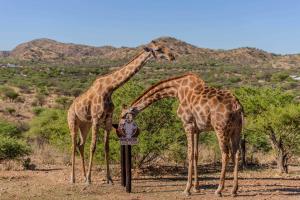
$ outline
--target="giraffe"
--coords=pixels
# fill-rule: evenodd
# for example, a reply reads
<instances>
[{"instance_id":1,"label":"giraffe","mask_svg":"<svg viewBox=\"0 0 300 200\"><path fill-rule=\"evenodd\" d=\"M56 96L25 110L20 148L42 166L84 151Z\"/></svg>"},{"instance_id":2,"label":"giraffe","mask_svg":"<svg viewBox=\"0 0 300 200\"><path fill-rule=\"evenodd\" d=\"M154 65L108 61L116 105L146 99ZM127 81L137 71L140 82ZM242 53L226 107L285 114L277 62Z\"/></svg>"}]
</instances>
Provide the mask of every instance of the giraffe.
<instances>
[{"instance_id":1,"label":"giraffe","mask_svg":"<svg viewBox=\"0 0 300 200\"><path fill-rule=\"evenodd\" d=\"M160 41L152 41L149 45L144 47L143 50L124 66L117 70L109 74L103 76L99 76L93 83L90 88L78 97L75 98L68 111L68 124L70 131L72 142L72 164L71 183L75 183L75 157L76 145L80 154L82 165L82 171L86 180L86 184L91 184L91 173L93 156L95 151L99 128L103 128L105 132L104 139L106 167L106 173L107 183L113 183L110 175L109 166L109 135L112 128L112 119L114 107L111 97L113 92L120 87L142 68L143 65L152 58L160 58L170 60L170 61L175 59L174 55L171 53L170 49L163 45L162 45ZM88 133L91 128L92 130L92 139L90 148L90 152L88 170L86 175L84 155L84 147ZM79 136L80 140L77 144L77 137L79 131Z\"/></svg>"},{"instance_id":2,"label":"giraffe","mask_svg":"<svg viewBox=\"0 0 300 200\"><path fill-rule=\"evenodd\" d=\"M203 131L215 130L217 136L222 156L222 164L220 180L218 188L214 194L221 196L224 188L226 168L230 152L234 166L234 185L231 193L234 197L237 193L238 185L238 170L239 150L240 134L242 129L243 119L243 109L237 98L230 93L230 91L218 89L205 85L204 81L199 78L196 74L189 73L184 75L164 80L152 86L141 95L127 108L123 108L120 118L119 127L124 123L124 119L130 118L131 119L154 102L162 98L173 97L179 99L179 105L177 113L182 122L186 133L188 144L188 179L186 187L184 191L184 195L190 195L190 190L192 186L192 174L194 165L194 191L199 192L199 187L197 170L198 154L198 142L199 134Z\"/></svg>"}]
</instances>

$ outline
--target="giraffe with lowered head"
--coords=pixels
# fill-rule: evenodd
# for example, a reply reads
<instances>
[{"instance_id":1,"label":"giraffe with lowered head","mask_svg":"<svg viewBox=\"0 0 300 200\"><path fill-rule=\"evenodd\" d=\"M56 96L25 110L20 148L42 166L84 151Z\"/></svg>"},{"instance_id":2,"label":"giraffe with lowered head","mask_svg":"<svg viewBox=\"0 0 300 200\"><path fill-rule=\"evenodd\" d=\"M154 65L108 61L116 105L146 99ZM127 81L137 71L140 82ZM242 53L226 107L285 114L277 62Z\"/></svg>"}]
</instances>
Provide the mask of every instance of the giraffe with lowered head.
<instances>
[{"instance_id":1,"label":"giraffe with lowered head","mask_svg":"<svg viewBox=\"0 0 300 200\"><path fill-rule=\"evenodd\" d=\"M186 133L188 144L188 159L189 163L188 170L188 179L186 187L184 191L184 195L190 195L190 190L192 186L192 172L194 166L194 191L197 192L199 187L197 170L198 154L198 142L199 134L203 131L214 130L217 136L222 156L222 166L220 180L216 194L220 196L224 188L226 168L230 152L234 165L234 183L232 191L232 195L236 195L238 187L238 168L239 152L240 134L242 129L243 119L243 109L237 98L228 91L209 87L196 75L192 73L164 80L152 86L133 102L129 108L123 108L119 124L120 128L125 120L123 119L132 119L140 112L159 99L170 97L176 97L179 101L179 105L177 113L182 122Z\"/></svg>"},{"instance_id":2,"label":"giraffe with lowered head","mask_svg":"<svg viewBox=\"0 0 300 200\"><path fill-rule=\"evenodd\" d=\"M75 183L75 159L76 145L80 154L82 165L82 171L88 185L91 183L91 173L93 156L96 149L96 146L99 128L103 128L105 132L104 141L105 147L106 173L107 183L112 182L109 169L109 135L112 128L112 119L114 107L111 97L113 92L126 82L141 69L144 64L152 58L164 58L168 60L174 60L174 57L170 50L159 41L152 41L149 45L143 48L143 50L124 66L117 70L109 74L103 76L99 76L93 83L91 87L79 97L75 98L68 111L68 125L70 130L72 141L72 164L71 183ZM87 175L86 175L84 155L84 147L88 133L91 128L92 130L92 139L90 147L90 155ZM77 138L79 134L80 141L77 144Z\"/></svg>"}]
</instances>

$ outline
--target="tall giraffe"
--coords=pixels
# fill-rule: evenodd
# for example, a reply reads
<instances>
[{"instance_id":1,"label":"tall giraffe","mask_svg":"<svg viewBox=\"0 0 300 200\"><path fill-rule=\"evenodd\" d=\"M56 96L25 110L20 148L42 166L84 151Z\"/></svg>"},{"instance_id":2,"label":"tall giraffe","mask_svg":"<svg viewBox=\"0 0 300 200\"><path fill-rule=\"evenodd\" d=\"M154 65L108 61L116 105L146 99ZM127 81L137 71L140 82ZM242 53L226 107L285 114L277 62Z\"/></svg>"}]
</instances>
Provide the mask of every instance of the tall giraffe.
<instances>
[{"instance_id":1,"label":"tall giraffe","mask_svg":"<svg viewBox=\"0 0 300 200\"><path fill-rule=\"evenodd\" d=\"M112 182L109 169L109 136L112 126L112 118L114 107L111 97L113 92L121 86L140 70L144 64L152 58L164 58L170 60L174 60L174 57L170 50L158 41L152 41L148 46L143 48L143 50L123 67L107 75L101 76L97 78L89 89L73 101L68 111L68 123L72 139L72 165L71 182L75 183L75 158L76 144L80 153L82 164L82 170L87 184L91 184L91 172L93 156L96 148L98 133L100 126L105 129L105 134L104 139L105 147L106 173L107 183ZM92 130L92 140L90 148L90 155L87 176L86 176L84 156L84 147L88 133L91 128ZM78 130L80 130L80 141L77 145L77 138Z\"/></svg>"},{"instance_id":2,"label":"tall giraffe","mask_svg":"<svg viewBox=\"0 0 300 200\"><path fill-rule=\"evenodd\" d=\"M196 75L191 73L185 75L161 81L151 87L133 102L129 108L123 108L121 115L119 127L121 127L126 118L132 119L140 112L154 102L160 99L170 97L176 97L179 101L179 105L177 113L182 122L186 133L188 144L188 159L189 163L188 172L188 179L184 195L190 195L190 190L192 186L192 172L194 164L194 191L198 193L198 176L197 172L198 150L198 141L199 135L202 131L215 130L219 142L219 146L222 154L222 166L219 186L215 193L220 196L224 187L226 167L230 150L234 164L234 185L232 191L232 195L236 195L238 187L238 168L239 150L240 134L242 129L243 115L243 110L238 100L229 91L214 88L206 86L204 82Z\"/></svg>"}]
</instances>

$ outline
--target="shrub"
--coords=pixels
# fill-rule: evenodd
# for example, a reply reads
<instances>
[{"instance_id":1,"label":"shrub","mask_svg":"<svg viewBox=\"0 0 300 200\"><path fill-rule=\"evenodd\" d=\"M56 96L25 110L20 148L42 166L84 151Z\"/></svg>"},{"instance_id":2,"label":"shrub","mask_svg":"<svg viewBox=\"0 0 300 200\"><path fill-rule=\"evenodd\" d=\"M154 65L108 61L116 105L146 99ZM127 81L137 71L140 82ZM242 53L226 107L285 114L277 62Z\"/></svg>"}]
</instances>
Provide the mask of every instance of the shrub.
<instances>
[{"instance_id":1,"label":"shrub","mask_svg":"<svg viewBox=\"0 0 300 200\"><path fill-rule=\"evenodd\" d=\"M8 99L12 101L14 101L19 95L19 94L15 92L12 88L8 87L2 87L1 86L0 91L4 99Z\"/></svg>"},{"instance_id":2,"label":"shrub","mask_svg":"<svg viewBox=\"0 0 300 200\"><path fill-rule=\"evenodd\" d=\"M32 110L33 113L35 113L33 114L37 116L38 115L43 111L46 110L44 108L40 107L34 107Z\"/></svg>"},{"instance_id":3,"label":"shrub","mask_svg":"<svg viewBox=\"0 0 300 200\"><path fill-rule=\"evenodd\" d=\"M57 109L46 109L42 111L35 117L33 119L30 123L30 128L26 133L27 136L32 139L42 142L49 143L58 147L61 149L65 149L68 148L69 150L70 139L69 130L67 125L67 121L66 117L67 115L66 111L61 110Z\"/></svg>"},{"instance_id":4,"label":"shrub","mask_svg":"<svg viewBox=\"0 0 300 200\"><path fill-rule=\"evenodd\" d=\"M22 140L21 141L22 133L22 129L11 123L0 120L0 160L13 159L21 157L29 154L30 153L30 149L28 145Z\"/></svg>"},{"instance_id":5,"label":"shrub","mask_svg":"<svg viewBox=\"0 0 300 200\"><path fill-rule=\"evenodd\" d=\"M11 115L13 115L16 111L14 108L8 107L6 109L5 107L5 112L6 112Z\"/></svg>"},{"instance_id":6,"label":"shrub","mask_svg":"<svg viewBox=\"0 0 300 200\"><path fill-rule=\"evenodd\" d=\"M46 100L46 96L42 94L37 94L33 103L31 104L34 106L43 106L44 105Z\"/></svg>"},{"instance_id":7,"label":"shrub","mask_svg":"<svg viewBox=\"0 0 300 200\"><path fill-rule=\"evenodd\" d=\"M0 161L4 160L15 159L29 154L30 153L30 149L24 141L14 138L6 136L0 136Z\"/></svg>"},{"instance_id":8,"label":"shrub","mask_svg":"<svg viewBox=\"0 0 300 200\"><path fill-rule=\"evenodd\" d=\"M57 97L59 98L55 99L55 101L59 106L60 108L65 109L71 104L71 99L67 97L63 96L61 97Z\"/></svg>"},{"instance_id":9,"label":"shrub","mask_svg":"<svg viewBox=\"0 0 300 200\"><path fill-rule=\"evenodd\" d=\"M21 137L21 133L22 133L20 128L15 125L11 123L0 120L0 136L11 137L15 138L19 138Z\"/></svg>"},{"instance_id":10,"label":"shrub","mask_svg":"<svg viewBox=\"0 0 300 200\"><path fill-rule=\"evenodd\" d=\"M277 72L279 73L274 73L271 78L271 81L274 82L280 82L288 79L289 78L289 74L285 72Z\"/></svg>"}]
</instances>

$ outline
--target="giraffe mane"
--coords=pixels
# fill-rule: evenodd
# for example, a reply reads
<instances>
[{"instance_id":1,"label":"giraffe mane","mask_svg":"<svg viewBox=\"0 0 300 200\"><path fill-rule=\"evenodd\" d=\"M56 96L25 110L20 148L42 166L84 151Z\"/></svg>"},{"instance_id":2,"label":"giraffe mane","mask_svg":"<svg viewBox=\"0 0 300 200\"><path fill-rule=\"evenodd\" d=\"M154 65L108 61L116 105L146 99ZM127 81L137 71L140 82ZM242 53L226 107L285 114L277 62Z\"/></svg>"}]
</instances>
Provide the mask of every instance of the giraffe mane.
<instances>
[{"instance_id":1,"label":"giraffe mane","mask_svg":"<svg viewBox=\"0 0 300 200\"><path fill-rule=\"evenodd\" d=\"M139 51L141 52L137 54L130 60L125 64L120 67L117 67L119 68L112 71L109 73L102 75L97 76L97 78L95 79L105 77L110 75L126 66L130 63L132 62L138 57L145 52L143 51Z\"/></svg>"},{"instance_id":2,"label":"giraffe mane","mask_svg":"<svg viewBox=\"0 0 300 200\"><path fill-rule=\"evenodd\" d=\"M161 81L153 85L143 92L135 101L131 103L131 107L133 105L140 100L143 96L154 88L163 83L175 80L180 79L187 76L191 75L195 75L195 74L190 72L190 73L185 74L180 76L172 77Z\"/></svg>"}]
</instances>

